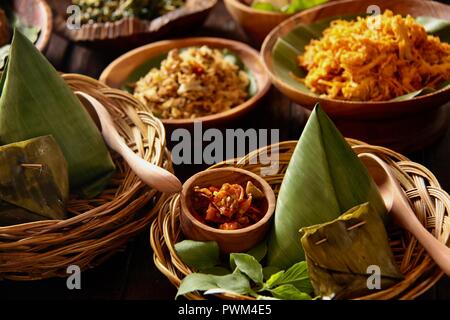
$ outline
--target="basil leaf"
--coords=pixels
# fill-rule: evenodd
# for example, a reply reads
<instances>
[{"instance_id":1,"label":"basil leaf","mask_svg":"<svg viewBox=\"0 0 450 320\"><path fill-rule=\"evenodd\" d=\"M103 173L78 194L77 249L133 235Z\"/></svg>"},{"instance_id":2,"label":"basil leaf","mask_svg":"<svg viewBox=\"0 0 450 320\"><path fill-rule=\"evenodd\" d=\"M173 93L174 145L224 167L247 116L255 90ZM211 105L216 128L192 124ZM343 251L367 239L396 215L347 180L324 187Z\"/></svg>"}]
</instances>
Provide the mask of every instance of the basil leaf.
<instances>
[{"instance_id":1,"label":"basil leaf","mask_svg":"<svg viewBox=\"0 0 450 320\"><path fill-rule=\"evenodd\" d=\"M281 285L290 284L294 285L298 289L304 291L310 292L312 287L310 283L308 274L307 265L306 261L302 261L295 264L290 268L286 271L281 271L272 275L266 283L265 287L269 290Z\"/></svg>"},{"instance_id":2,"label":"basil leaf","mask_svg":"<svg viewBox=\"0 0 450 320\"><path fill-rule=\"evenodd\" d=\"M195 269L200 270L212 267L218 265L220 261L219 258L219 247L217 243L213 241L205 242L196 241L190 240L185 240L176 244L175 245L175 249L178 255L184 263L185 263L190 267Z\"/></svg>"},{"instance_id":3,"label":"basil leaf","mask_svg":"<svg viewBox=\"0 0 450 320\"><path fill-rule=\"evenodd\" d=\"M281 271L280 268L273 266L268 266L263 268L263 279L266 281L273 275L278 272Z\"/></svg>"},{"instance_id":4,"label":"basil leaf","mask_svg":"<svg viewBox=\"0 0 450 320\"><path fill-rule=\"evenodd\" d=\"M249 281L245 275L239 273L235 273L222 276L218 276L196 273L192 273L194 274L190 274L183 279L181 283L177 293L176 298L181 295L196 291L206 291L214 289L223 289L229 292L240 294L245 294L250 292L251 290Z\"/></svg>"},{"instance_id":5,"label":"basil leaf","mask_svg":"<svg viewBox=\"0 0 450 320\"><path fill-rule=\"evenodd\" d=\"M226 275L231 273L232 272L228 269L224 267L219 266L216 266L212 267L199 269L201 270L201 273L214 275L221 276Z\"/></svg>"},{"instance_id":6,"label":"basil leaf","mask_svg":"<svg viewBox=\"0 0 450 320\"><path fill-rule=\"evenodd\" d=\"M249 277L253 281L258 284L262 284L263 280L263 276L262 267L258 261L252 256L247 254L241 253L231 253L230 256L230 263L233 267L234 264L238 270Z\"/></svg>"},{"instance_id":7,"label":"basil leaf","mask_svg":"<svg viewBox=\"0 0 450 320\"><path fill-rule=\"evenodd\" d=\"M291 284L284 284L286 285L279 286L275 288L270 290L274 297L279 299L288 300L312 300L312 299L308 294L301 291Z\"/></svg>"},{"instance_id":8,"label":"basil leaf","mask_svg":"<svg viewBox=\"0 0 450 320\"><path fill-rule=\"evenodd\" d=\"M266 255L267 253L267 245L265 241L263 241L248 251L247 254L251 255L252 256L258 261L260 262Z\"/></svg>"}]
</instances>

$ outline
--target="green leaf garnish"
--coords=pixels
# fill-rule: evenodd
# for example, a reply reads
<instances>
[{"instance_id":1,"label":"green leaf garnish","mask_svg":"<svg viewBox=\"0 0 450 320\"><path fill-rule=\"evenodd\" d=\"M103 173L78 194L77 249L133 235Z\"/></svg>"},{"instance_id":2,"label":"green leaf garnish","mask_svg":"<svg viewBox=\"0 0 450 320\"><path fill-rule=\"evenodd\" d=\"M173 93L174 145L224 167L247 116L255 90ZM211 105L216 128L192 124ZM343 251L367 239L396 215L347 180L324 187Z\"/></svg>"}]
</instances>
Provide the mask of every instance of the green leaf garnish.
<instances>
[{"instance_id":1,"label":"green leaf garnish","mask_svg":"<svg viewBox=\"0 0 450 320\"><path fill-rule=\"evenodd\" d=\"M239 253L231 253L230 256L230 263L235 266L241 272L246 275L257 284L262 284L263 280L263 272L262 267L258 261L252 256L247 254Z\"/></svg>"},{"instance_id":2,"label":"green leaf garnish","mask_svg":"<svg viewBox=\"0 0 450 320\"><path fill-rule=\"evenodd\" d=\"M237 273L230 274L222 276L217 276L205 274L194 273L190 274L183 279L178 290L176 297L192 292L197 291L205 291L215 289L223 289L227 292L232 292L238 294L245 294L251 291L250 285L249 281L245 275Z\"/></svg>"},{"instance_id":3,"label":"green leaf garnish","mask_svg":"<svg viewBox=\"0 0 450 320\"><path fill-rule=\"evenodd\" d=\"M189 267L194 268L197 270L201 270L213 267L217 265L220 262L219 257L219 253L220 251L217 243L213 241L205 242L196 241L190 240L185 240L176 244L175 245L175 249L178 255L184 263L186 263Z\"/></svg>"}]
</instances>

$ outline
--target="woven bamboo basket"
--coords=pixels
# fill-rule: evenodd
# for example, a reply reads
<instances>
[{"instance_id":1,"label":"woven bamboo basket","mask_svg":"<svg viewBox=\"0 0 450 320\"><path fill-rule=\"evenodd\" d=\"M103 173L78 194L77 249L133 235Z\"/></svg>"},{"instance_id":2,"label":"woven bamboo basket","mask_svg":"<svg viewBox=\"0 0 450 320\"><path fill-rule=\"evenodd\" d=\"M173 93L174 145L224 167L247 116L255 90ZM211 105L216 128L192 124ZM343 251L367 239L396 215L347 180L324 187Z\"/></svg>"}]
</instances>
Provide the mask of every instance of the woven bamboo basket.
<instances>
[{"instance_id":1,"label":"woven bamboo basket","mask_svg":"<svg viewBox=\"0 0 450 320\"><path fill-rule=\"evenodd\" d=\"M438 181L428 169L387 148L372 146L359 141L347 139L356 153L368 152L379 156L390 165L408 197L418 218L432 234L442 242L447 244L450 233L450 197L440 186ZM413 299L424 293L438 281L444 273L437 267L414 237L400 229L389 234L391 247L397 263L405 277L403 281L385 290L380 291L358 298L366 300L407 299ZM179 224L179 195L168 198L160 210L158 216L151 225L150 242L154 252L154 261L159 270L177 287L185 276L193 272L185 265L177 255L173 245L183 239ZM259 154L267 155L267 148L279 154L279 168L277 174L264 177L277 194L297 141L279 143L276 148L272 146L257 150L238 160L229 161L217 164L214 168L232 166L248 170L260 175L261 164L258 164ZM231 300L252 300L252 297L240 295L222 294L219 298ZM206 298L198 293L192 293L185 296L189 299L198 300Z\"/></svg>"},{"instance_id":2,"label":"woven bamboo basket","mask_svg":"<svg viewBox=\"0 0 450 320\"><path fill-rule=\"evenodd\" d=\"M68 210L72 217L66 220L49 220L4 227L0 227L0 279L21 280L34 280L67 275L67 267L75 264L83 270L98 265L126 244L129 239L147 227L156 215L159 208L167 196L143 184L117 154L111 153L117 166L117 171L110 184L103 193L94 199L85 200L71 197L68 204ZM172 171L170 155L165 146L165 131L161 122L151 114L142 111L140 103L127 93L109 87L89 77L67 73L63 77L72 90L84 92L94 97L104 104L113 117L117 128L128 145L144 159Z\"/></svg>"}]
</instances>

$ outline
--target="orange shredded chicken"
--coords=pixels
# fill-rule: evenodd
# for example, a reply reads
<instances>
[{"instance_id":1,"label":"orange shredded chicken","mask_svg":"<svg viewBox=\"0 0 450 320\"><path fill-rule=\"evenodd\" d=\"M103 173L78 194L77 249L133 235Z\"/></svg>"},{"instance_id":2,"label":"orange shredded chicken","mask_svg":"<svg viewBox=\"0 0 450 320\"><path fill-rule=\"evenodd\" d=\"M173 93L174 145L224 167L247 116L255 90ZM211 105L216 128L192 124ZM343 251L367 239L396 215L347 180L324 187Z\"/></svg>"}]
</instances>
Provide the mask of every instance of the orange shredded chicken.
<instances>
[{"instance_id":1,"label":"orange shredded chicken","mask_svg":"<svg viewBox=\"0 0 450 320\"><path fill-rule=\"evenodd\" d=\"M362 101L385 101L426 87L436 89L444 82L450 79L450 44L441 42L437 36L428 35L424 27L417 22L410 15L404 18L399 15L394 15L392 11L386 10L382 15L363 18L359 17L355 21L335 20L323 33L323 37L319 40L313 40L306 46L304 54L298 57L299 65L309 72L303 80L306 86L315 93L329 98L345 100Z\"/></svg>"}]
</instances>

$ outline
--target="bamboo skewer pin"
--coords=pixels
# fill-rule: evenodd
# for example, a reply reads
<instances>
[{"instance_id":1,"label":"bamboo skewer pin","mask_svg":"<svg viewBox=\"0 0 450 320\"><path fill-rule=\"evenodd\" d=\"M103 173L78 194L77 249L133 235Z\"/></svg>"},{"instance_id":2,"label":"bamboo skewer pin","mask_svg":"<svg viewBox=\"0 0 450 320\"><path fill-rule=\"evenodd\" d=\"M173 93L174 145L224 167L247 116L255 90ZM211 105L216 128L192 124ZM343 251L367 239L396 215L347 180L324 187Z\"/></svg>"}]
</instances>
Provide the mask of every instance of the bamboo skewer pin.
<instances>
[{"instance_id":1,"label":"bamboo skewer pin","mask_svg":"<svg viewBox=\"0 0 450 320\"><path fill-rule=\"evenodd\" d=\"M24 163L20 165L21 167L28 168L37 168L42 169L43 167L43 165L41 164L32 164Z\"/></svg>"},{"instance_id":2,"label":"bamboo skewer pin","mask_svg":"<svg viewBox=\"0 0 450 320\"><path fill-rule=\"evenodd\" d=\"M348 231L350 231L360 227L366 224L366 221L362 221L346 229ZM315 245L319 245L328 241L328 239L326 238L322 238L324 239L318 240L319 241L315 242Z\"/></svg>"}]
</instances>

